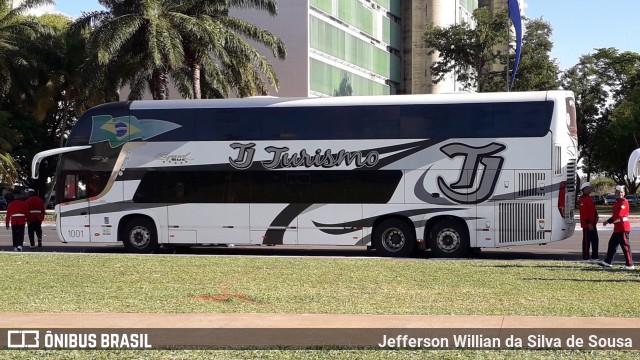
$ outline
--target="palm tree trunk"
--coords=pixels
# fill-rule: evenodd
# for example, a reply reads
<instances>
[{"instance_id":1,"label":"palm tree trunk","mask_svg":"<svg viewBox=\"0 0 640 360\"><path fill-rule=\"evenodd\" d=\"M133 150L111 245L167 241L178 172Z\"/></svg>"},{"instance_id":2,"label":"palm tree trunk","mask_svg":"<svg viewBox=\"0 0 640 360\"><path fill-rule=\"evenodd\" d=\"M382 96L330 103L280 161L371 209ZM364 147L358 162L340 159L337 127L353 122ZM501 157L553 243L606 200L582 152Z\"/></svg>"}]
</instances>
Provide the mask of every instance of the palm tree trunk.
<instances>
[{"instance_id":1,"label":"palm tree trunk","mask_svg":"<svg viewBox=\"0 0 640 360\"><path fill-rule=\"evenodd\" d=\"M198 61L194 61L192 68L192 75L193 91L194 99L201 99L200 73L201 67L200 63Z\"/></svg>"},{"instance_id":2,"label":"palm tree trunk","mask_svg":"<svg viewBox=\"0 0 640 360\"><path fill-rule=\"evenodd\" d=\"M160 93L159 88L160 90L160 81L159 70L155 69L152 74L151 82L150 87L152 98L154 100L159 100Z\"/></svg>"},{"instance_id":3,"label":"palm tree trunk","mask_svg":"<svg viewBox=\"0 0 640 360\"><path fill-rule=\"evenodd\" d=\"M60 129L60 137L59 146L61 149L64 145L64 134L66 129L68 116L68 103L65 98L65 100L63 100L63 108L62 119Z\"/></svg>"},{"instance_id":4,"label":"palm tree trunk","mask_svg":"<svg viewBox=\"0 0 640 360\"><path fill-rule=\"evenodd\" d=\"M168 74L166 70L160 69L155 69L152 74L151 84L152 96L154 100L166 100L168 97Z\"/></svg>"},{"instance_id":5,"label":"palm tree trunk","mask_svg":"<svg viewBox=\"0 0 640 360\"><path fill-rule=\"evenodd\" d=\"M160 72L160 80L161 78L160 86L161 84L160 93L160 99L163 100L167 100L169 97L169 87L168 70L164 69Z\"/></svg>"}]
</instances>

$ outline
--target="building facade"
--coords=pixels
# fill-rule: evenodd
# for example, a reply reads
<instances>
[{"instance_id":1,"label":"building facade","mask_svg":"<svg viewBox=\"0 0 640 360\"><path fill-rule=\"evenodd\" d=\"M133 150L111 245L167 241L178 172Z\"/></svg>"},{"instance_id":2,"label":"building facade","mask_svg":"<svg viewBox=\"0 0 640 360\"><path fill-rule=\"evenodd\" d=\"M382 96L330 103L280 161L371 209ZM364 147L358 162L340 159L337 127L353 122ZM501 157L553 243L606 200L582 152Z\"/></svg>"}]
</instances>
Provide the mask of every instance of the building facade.
<instances>
[{"instance_id":1,"label":"building facade","mask_svg":"<svg viewBox=\"0 0 640 360\"><path fill-rule=\"evenodd\" d=\"M436 85L432 84L429 67L437 57L437 53L430 56L422 40L422 35L428 22L432 22L441 27L470 20L472 12L478 7L478 0L278 0L278 18L267 17L264 13L250 10L232 11L231 15L242 18L272 32L285 42L287 49L287 59L283 61L271 59L271 63L278 74L280 86L270 94L280 96L388 95L393 94L431 93L458 91L455 79L451 77Z\"/></svg>"},{"instance_id":2,"label":"building facade","mask_svg":"<svg viewBox=\"0 0 640 360\"><path fill-rule=\"evenodd\" d=\"M424 45L423 36L427 24L432 23L437 26L444 27L465 22L472 22L472 12L478 8L478 0L412 0L403 2L402 19L403 36L402 65L402 79L400 93L413 94L427 94L460 91L460 86L453 75L436 84L433 84L430 67L438 58L438 53L428 54L430 50Z\"/></svg>"},{"instance_id":3,"label":"building facade","mask_svg":"<svg viewBox=\"0 0 640 360\"><path fill-rule=\"evenodd\" d=\"M270 95L283 96L385 95L397 93L401 79L401 70L400 51L402 47L402 40L400 20L401 14L400 0L278 0L278 17L272 18L253 10L232 10L231 15L251 22L264 29L269 30L285 42L287 50L287 59L282 61L271 58L270 62L278 75L280 85L277 91L273 91Z\"/></svg>"}]
</instances>

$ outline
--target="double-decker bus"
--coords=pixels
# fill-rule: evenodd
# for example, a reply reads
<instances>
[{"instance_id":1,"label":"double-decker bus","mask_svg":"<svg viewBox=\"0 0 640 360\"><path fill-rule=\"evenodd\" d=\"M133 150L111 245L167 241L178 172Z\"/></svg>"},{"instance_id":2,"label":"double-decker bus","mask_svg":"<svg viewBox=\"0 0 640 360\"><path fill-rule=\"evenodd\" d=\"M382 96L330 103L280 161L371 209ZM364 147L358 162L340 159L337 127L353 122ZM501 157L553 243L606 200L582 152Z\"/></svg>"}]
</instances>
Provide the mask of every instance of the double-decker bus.
<instances>
[{"instance_id":1,"label":"double-decker bus","mask_svg":"<svg viewBox=\"0 0 640 360\"><path fill-rule=\"evenodd\" d=\"M415 251L428 249L436 257L464 257L471 249L547 243L573 235L576 186L577 135L573 93L564 91L537 92L314 98L263 98L116 102L97 106L83 114L69 135L66 147L37 153L32 164L33 178L37 177L39 163L45 156L60 155L55 177L57 229L62 242L122 242L130 252L154 252L160 245L239 244L274 245L366 245L383 256L407 256Z\"/></svg>"}]
</instances>

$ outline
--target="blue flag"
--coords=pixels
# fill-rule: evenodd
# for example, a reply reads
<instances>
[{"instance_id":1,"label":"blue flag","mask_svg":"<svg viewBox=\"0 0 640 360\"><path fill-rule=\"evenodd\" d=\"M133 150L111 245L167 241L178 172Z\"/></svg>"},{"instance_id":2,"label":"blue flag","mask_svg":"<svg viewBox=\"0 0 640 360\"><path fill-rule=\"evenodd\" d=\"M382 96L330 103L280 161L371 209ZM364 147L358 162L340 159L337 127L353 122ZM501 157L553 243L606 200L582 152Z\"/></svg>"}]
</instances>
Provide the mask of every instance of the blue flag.
<instances>
[{"instance_id":1,"label":"blue flag","mask_svg":"<svg viewBox=\"0 0 640 360\"><path fill-rule=\"evenodd\" d=\"M521 51L522 39L522 27L521 16L519 7L518 0L508 0L508 4L509 16L514 26L516 34L516 45L514 65L511 80L508 87L510 91L514 82L519 63Z\"/></svg>"}]
</instances>

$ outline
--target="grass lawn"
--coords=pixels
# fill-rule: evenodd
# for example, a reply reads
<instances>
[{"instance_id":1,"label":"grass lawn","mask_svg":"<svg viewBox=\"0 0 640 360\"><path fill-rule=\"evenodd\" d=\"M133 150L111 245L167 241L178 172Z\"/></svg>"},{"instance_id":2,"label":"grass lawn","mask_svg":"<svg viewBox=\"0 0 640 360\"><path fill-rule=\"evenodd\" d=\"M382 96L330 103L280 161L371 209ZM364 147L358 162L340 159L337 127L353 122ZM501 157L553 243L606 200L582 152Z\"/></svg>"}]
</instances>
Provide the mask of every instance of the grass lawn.
<instances>
[{"instance_id":1,"label":"grass lawn","mask_svg":"<svg viewBox=\"0 0 640 360\"><path fill-rule=\"evenodd\" d=\"M92 255L0 253L0 312L140 312L173 313L269 313L475 315L523 315L640 317L640 271L603 270L595 265L569 262L390 259L264 257ZM251 358L267 359L286 358L294 359L339 358L360 359L395 358L536 358L577 357L638 358L640 352L603 351L321 351L151 351L43 351L37 356L51 358L156 358L167 359L208 358L238 359ZM25 351L3 351L0 357L31 358L37 353Z\"/></svg>"}]
</instances>

